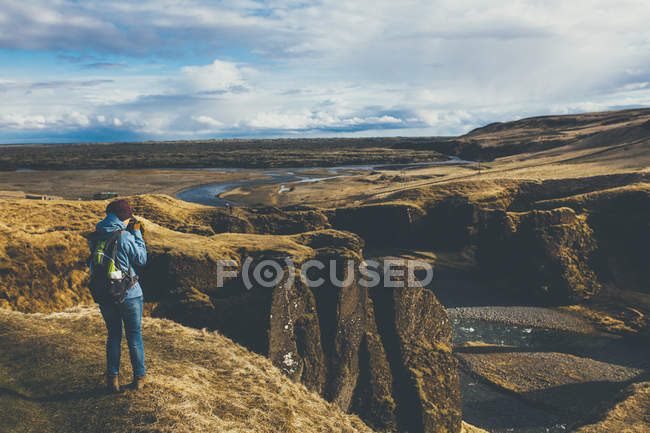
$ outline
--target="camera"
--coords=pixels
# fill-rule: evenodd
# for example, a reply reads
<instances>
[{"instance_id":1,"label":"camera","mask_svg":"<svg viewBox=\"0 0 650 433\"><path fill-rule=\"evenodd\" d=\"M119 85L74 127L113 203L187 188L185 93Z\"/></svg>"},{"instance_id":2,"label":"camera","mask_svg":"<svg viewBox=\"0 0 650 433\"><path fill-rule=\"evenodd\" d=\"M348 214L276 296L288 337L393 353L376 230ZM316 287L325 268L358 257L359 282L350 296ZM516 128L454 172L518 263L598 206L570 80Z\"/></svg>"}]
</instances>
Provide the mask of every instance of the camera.
<instances>
[{"instance_id":1,"label":"camera","mask_svg":"<svg viewBox=\"0 0 650 433\"><path fill-rule=\"evenodd\" d=\"M136 219L135 218L131 218L127 226L127 230L133 234L134 230L139 230L143 236L144 234L144 224Z\"/></svg>"}]
</instances>

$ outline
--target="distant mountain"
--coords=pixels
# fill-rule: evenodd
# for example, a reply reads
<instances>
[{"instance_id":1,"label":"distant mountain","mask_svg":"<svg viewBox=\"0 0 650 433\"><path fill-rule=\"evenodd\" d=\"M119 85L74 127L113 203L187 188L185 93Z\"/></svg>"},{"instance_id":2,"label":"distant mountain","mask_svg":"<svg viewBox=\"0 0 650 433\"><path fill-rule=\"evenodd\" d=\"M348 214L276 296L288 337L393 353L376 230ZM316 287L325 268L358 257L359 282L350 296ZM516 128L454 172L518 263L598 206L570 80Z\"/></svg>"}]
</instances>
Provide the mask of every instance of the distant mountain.
<instances>
[{"instance_id":1,"label":"distant mountain","mask_svg":"<svg viewBox=\"0 0 650 433\"><path fill-rule=\"evenodd\" d=\"M472 130L464 136L434 139L430 142L419 141L412 143L401 143L397 145L421 150L428 149L470 160L491 160L495 158L522 153L534 152L562 146L593 147L621 144L650 144L650 108L567 115L534 117L508 122L497 122Z\"/></svg>"}]
</instances>

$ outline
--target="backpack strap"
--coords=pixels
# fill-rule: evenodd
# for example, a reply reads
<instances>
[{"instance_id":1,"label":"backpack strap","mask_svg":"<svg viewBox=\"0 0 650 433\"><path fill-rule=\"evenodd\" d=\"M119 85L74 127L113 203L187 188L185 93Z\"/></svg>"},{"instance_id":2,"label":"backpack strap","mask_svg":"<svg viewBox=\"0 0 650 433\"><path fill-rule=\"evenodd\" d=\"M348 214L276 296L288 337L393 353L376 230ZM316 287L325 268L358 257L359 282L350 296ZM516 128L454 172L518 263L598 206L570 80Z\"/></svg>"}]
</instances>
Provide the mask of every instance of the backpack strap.
<instances>
[{"instance_id":1,"label":"backpack strap","mask_svg":"<svg viewBox=\"0 0 650 433\"><path fill-rule=\"evenodd\" d=\"M116 230L111 236L108 240L105 247L105 251L112 247L111 255L111 259L114 264L123 274L127 274L122 268L116 258L118 246L118 241L121 237L124 231L125 230Z\"/></svg>"},{"instance_id":2,"label":"backpack strap","mask_svg":"<svg viewBox=\"0 0 650 433\"><path fill-rule=\"evenodd\" d=\"M102 262L104 258L109 259L114 261L115 257L114 254L112 258L108 256L110 249L117 241L120 235L119 231L113 232L109 238L105 238L105 233L101 233L95 232L90 235L89 240L91 244L91 250L92 250L89 261L92 273L92 268L98 254L101 254L103 258L97 259L97 263ZM101 251L98 249L101 244Z\"/></svg>"},{"instance_id":3,"label":"backpack strap","mask_svg":"<svg viewBox=\"0 0 650 433\"><path fill-rule=\"evenodd\" d=\"M137 275L131 275L131 270L129 267L128 271L124 271L119 262L116 258L118 246L118 241L121 237L125 230L119 230L114 233L108 241L113 243L113 249L111 253L111 258L115 266L122 272L123 276L129 280L129 284L125 292L129 290L137 283L139 279Z\"/></svg>"}]
</instances>

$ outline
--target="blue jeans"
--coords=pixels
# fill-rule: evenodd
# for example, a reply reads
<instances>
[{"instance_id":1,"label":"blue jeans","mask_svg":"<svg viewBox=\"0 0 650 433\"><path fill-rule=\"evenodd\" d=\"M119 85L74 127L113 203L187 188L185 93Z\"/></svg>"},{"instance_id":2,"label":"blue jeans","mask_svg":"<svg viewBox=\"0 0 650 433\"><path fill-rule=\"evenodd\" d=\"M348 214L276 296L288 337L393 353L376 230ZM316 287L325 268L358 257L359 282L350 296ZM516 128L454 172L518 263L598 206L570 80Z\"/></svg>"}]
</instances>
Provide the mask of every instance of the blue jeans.
<instances>
[{"instance_id":1,"label":"blue jeans","mask_svg":"<svg viewBox=\"0 0 650 433\"><path fill-rule=\"evenodd\" d=\"M121 304L117 305L109 303L100 304L100 310L105 321L108 333L106 346L107 364L107 374L116 376L119 372L121 350L122 330L122 323L124 323L125 332L134 376L144 376L146 373L144 362L144 352L141 329L143 302L142 296L134 298L127 299Z\"/></svg>"}]
</instances>

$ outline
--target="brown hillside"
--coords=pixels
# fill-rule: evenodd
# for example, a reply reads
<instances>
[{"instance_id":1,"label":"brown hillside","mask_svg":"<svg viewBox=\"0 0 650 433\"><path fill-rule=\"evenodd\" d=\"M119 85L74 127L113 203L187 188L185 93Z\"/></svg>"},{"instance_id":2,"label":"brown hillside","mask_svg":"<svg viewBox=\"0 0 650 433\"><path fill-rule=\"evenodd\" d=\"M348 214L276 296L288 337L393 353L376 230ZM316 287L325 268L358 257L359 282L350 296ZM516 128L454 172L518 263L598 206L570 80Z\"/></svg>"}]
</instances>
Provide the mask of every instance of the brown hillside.
<instances>
[{"instance_id":1,"label":"brown hillside","mask_svg":"<svg viewBox=\"0 0 650 433\"><path fill-rule=\"evenodd\" d=\"M437 139L426 143L401 143L396 146L422 149L429 149L471 160L491 160L509 155L542 151L574 144L578 148L590 148L611 145L620 145L650 142L650 108L566 115L532 117L514 121L493 123L473 130L463 136Z\"/></svg>"},{"instance_id":2,"label":"brown hillside","mask_svg":"<svg viewBox=\"0 0 650 433\"><path fill-rule=\"evenodd\" d=\"M637 127L648 127L647 123L650 119L650 109L629 109L617 111L596 112L570 115L542 116L507 122L493 123L473 130L464 136L479 141L483 147L495 147L507 145L513 143L524 143L534 137L536 142L550 142L554 140L565 142L610 132L608 136L611 139L625 134L627 138L638 137Z\"/></svg>"},{"instance_id":3,"label":"brown hillside","mask_svg":"<svg viewBox=\"0 0 650 433\"><path fill-rule=\"evenodd\" d=\"M250 352L217 333L187 328L167 320L144 318L143 329L149 369L149 381L145 391L138 393L128 389L119 395L105 394L103 384L105 328L97 308L91 307L46 315L18 313L0 309L0 431L7 432L161 432L192 432L203 431L226 432L372 432L357 417L343 414L337 406L326 402L303 386L288 379L267 359ZM125 370L122 374L124 385L131 372Z\"/></svg>"}]
</instances>

